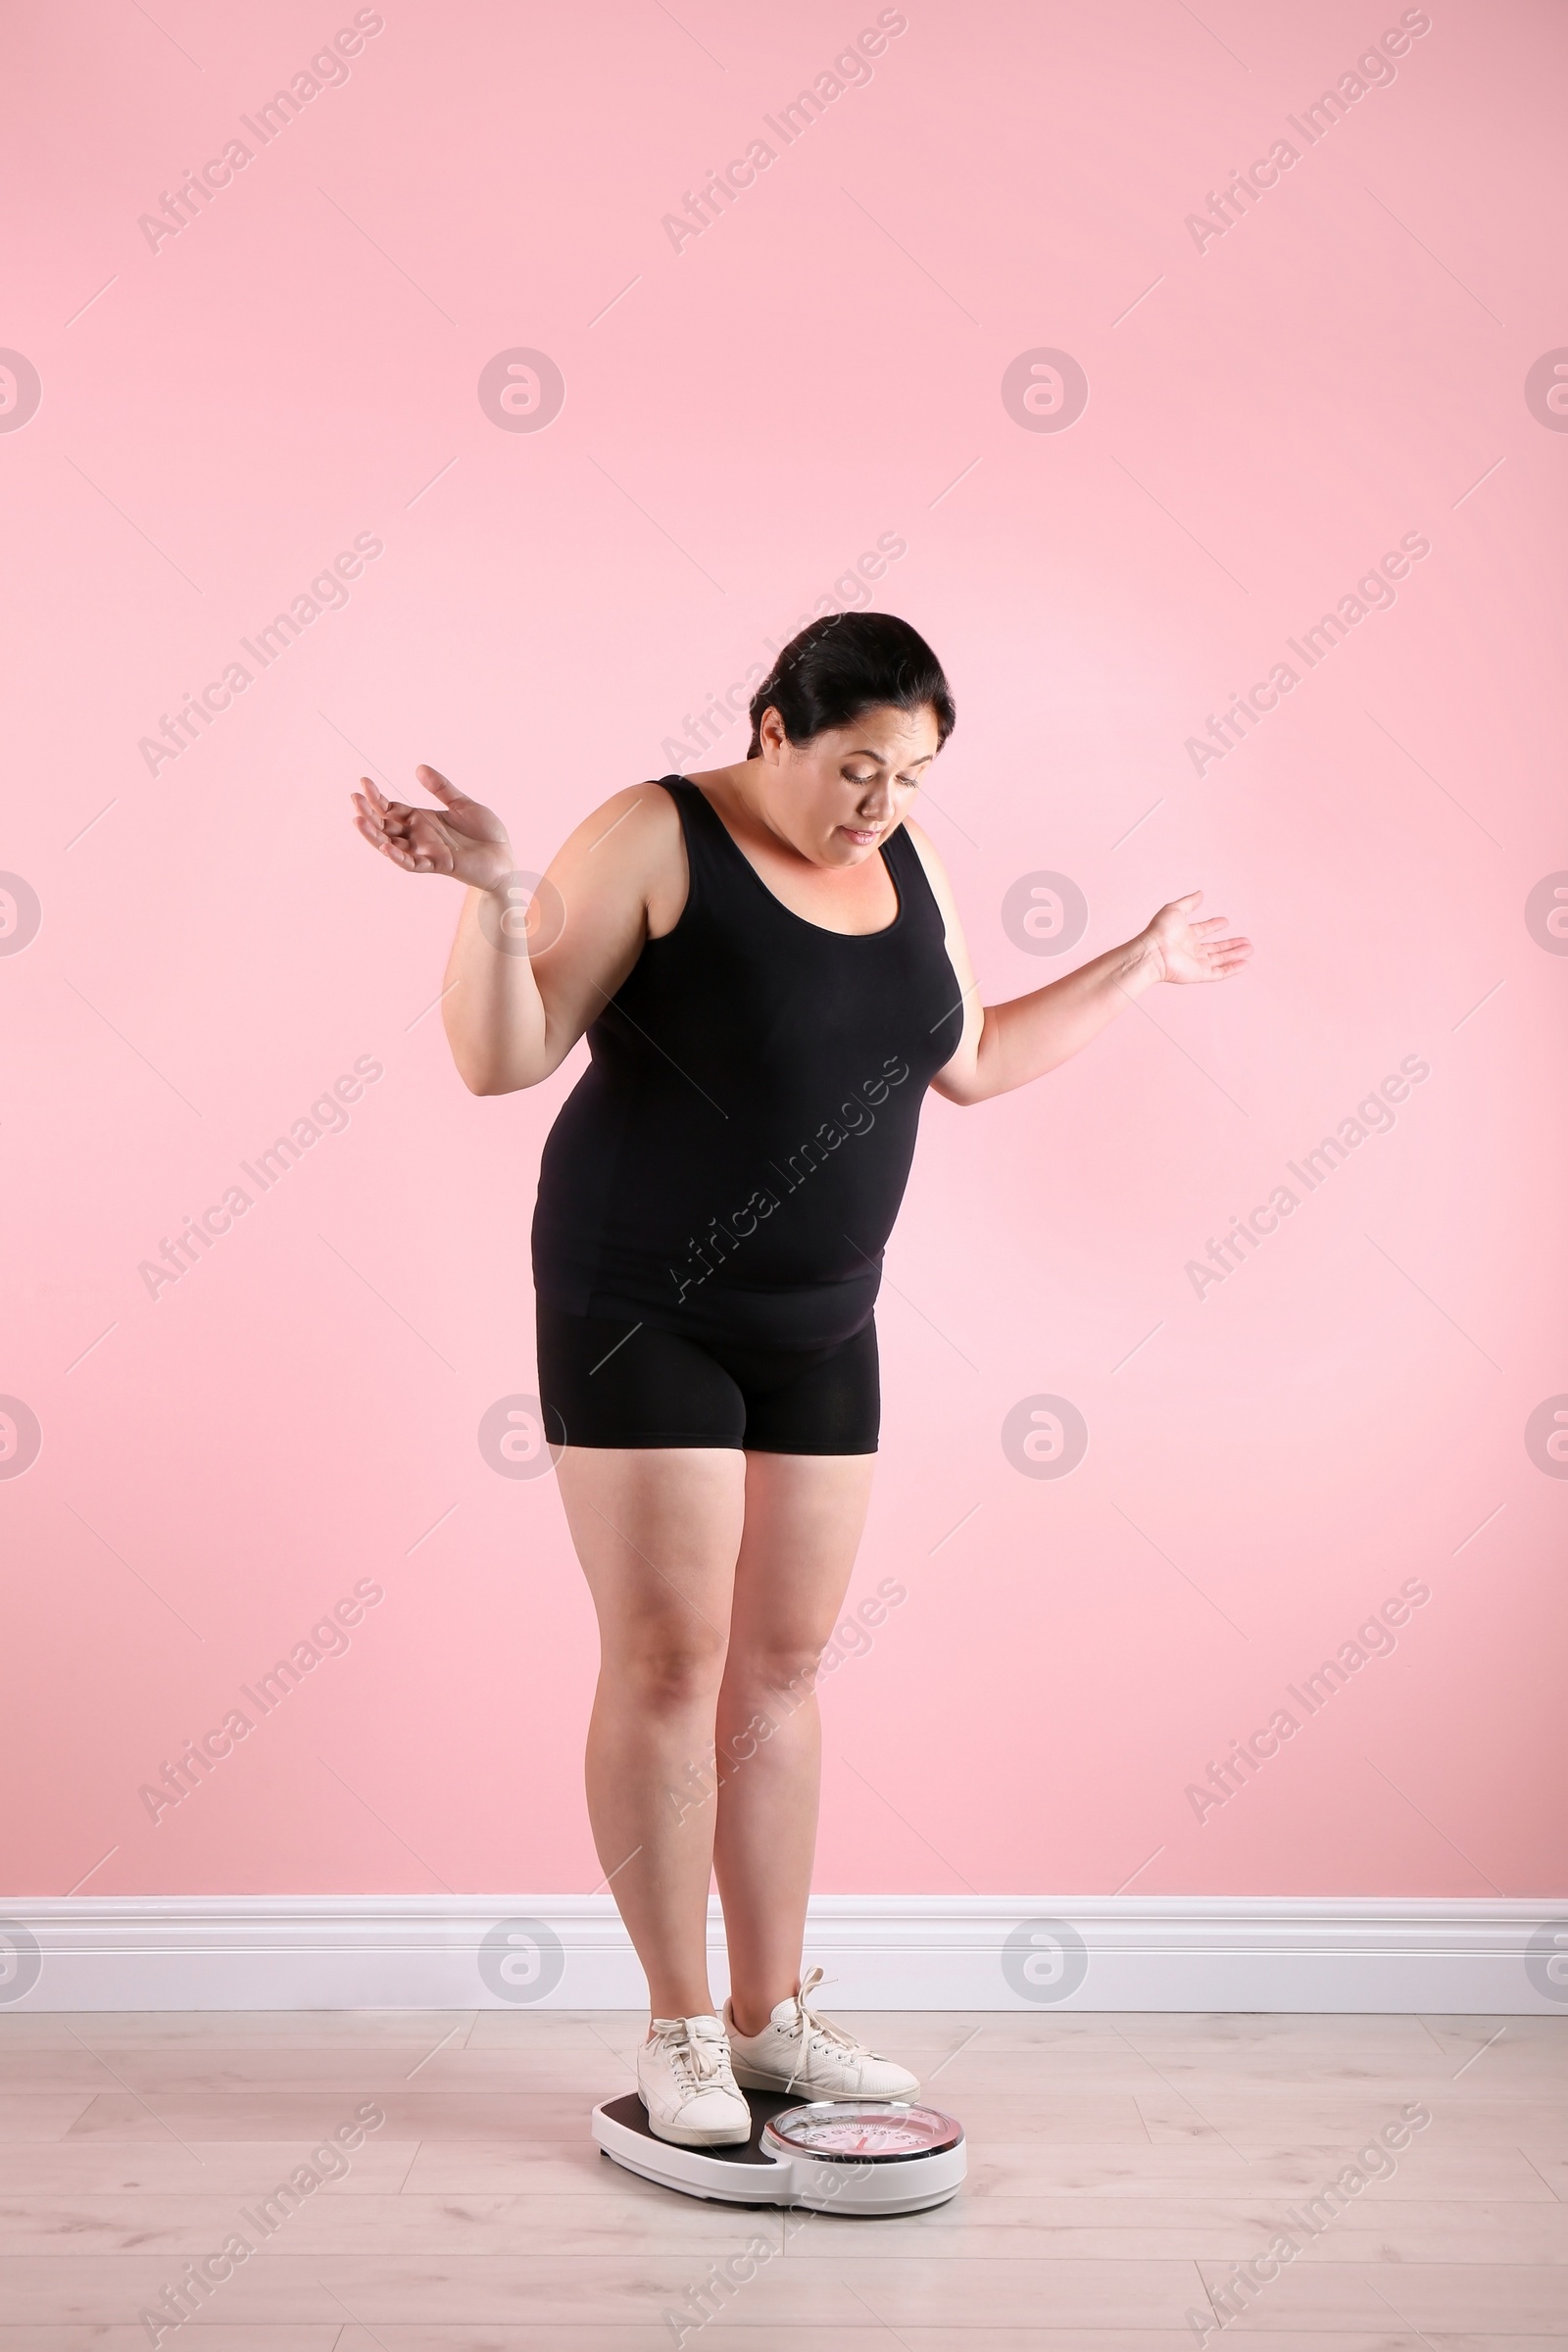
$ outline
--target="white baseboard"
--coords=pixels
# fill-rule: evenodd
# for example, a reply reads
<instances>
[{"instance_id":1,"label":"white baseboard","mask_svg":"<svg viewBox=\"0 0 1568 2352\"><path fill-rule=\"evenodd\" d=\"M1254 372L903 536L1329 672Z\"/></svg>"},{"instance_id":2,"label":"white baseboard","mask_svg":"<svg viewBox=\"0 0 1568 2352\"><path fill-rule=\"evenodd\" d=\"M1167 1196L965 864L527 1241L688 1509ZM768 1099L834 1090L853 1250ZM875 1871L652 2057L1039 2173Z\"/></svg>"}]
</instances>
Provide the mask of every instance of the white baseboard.
<instances>
[{"instance_id":1,"label":"white baseboard","mask_svg":"<svg viewBox=\"0 0 1568 2352\"><path fill-rule=\"evenodd\" d=\"M806 1957L827 1971L833 2009L1387 2012L1568 2016L1568 1901L1304 1898L834 1895L811 1903ZM641 1974L610 1896L601 1895L0 1898L0 2012L261 2009L637 2009L646 1997ZM716 1994L726 1981L717 1905L710 1916Z\"/></svg>"}]
</instances>

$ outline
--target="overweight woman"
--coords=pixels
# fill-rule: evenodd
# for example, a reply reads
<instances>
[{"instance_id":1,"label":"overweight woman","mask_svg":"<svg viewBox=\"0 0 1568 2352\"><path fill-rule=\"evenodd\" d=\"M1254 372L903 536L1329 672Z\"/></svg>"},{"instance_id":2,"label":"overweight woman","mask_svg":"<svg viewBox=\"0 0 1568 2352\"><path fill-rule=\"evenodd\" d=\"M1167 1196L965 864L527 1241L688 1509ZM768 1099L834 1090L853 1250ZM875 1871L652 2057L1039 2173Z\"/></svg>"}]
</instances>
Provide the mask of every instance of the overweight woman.
<instances>
[{"instance_id":1,"label":"overweight woman","mask_svg":"<svg viewBox=\"0 0 1568 2352\"><path fill-rule=\"evenodd\" d=\"M943 862L909 812L956 717L939 662L906 622L865 612L816 621L791 642L753 699L751 749L735 765L628 786L572 831L517 921L522 886L504 823L426 765L415 772L438 808L389 802L368 778L354 800L362 835L398 867L468 885L445 980L444 1020L457 1069L472 1093L498 1096L546 1081L586 1035L591 1058L545 1142L533 1232L539 1395L566 1518L598 1616L603 1654L586 1753L587 1795L597 1852L648 1979L653 2023L638 2055L638 2086L656 2135L688 2146L740 2143L751 2129L741 2085L818 2099L912 2097L917 2078L814 2011L801 1963L820 1786L816 1665L841 1610L866 1513L880 1423L875 1299L928 1089L967 1106L1044 1076L1154 985L1223 980L1250 952L1190 894L1162 907L1139 936L1020 999L982 1007ZM715 2015L706 1969L710 1878L721 1896L732 1991Z\"/></svg>"}]
</instances>

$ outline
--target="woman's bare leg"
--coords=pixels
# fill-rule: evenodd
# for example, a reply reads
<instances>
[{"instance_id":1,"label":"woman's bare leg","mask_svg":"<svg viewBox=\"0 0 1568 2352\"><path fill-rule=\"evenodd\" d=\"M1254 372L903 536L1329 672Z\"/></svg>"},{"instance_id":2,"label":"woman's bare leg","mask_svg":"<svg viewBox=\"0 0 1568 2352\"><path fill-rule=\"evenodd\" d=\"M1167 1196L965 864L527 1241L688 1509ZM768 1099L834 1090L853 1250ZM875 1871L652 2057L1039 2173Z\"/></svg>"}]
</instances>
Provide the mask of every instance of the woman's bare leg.
<instances>
[{"instance_id":1,"label":"woman's bare leg","mask_svg":"<svg viewBox=\"0 0 1568 2352\"><path fill-rule=\"evenodd\" d=\"M602 1662L586 1751L587 1799L598 1856L648 1979L654 2016L682 2017L712 2013L707 1972L707 1911L711 1873L714 1807L703 1799L714 1741L715 1704L724 1669L734 1572L746 1504L746 1459L738 1448L599 1448L566 1446L556 1470L570 1532L594 1600L600 1626Z\"/></svg>"},{"instance_id":2,"label":"woman's bare leg","mask_svg":"<svg viewBox=\"0 0 1568 2352\"><path fill-rule=\"evenodd\" d=\"M724 1913L735 2023L743 2034L760 2031L775 2004L799 1989L801 1954L816 1832L820 1771L820 1725L811 1682L840 1611L864 1524L876 1455L815 1456L756 1452L746 1454L745 1522L735 1570L728 1652L717 1702L718 1786L713 1859Z\"/></svg>"}]
</instances>

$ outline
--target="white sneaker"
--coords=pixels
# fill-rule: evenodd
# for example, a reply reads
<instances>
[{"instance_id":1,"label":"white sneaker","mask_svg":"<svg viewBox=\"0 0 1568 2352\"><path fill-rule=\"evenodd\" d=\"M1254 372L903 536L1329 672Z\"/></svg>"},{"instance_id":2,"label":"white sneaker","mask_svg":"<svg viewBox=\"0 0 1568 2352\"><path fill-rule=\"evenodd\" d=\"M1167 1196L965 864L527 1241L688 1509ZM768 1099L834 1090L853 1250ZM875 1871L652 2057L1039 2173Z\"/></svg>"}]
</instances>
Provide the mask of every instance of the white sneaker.
<instances>
[{"instance_id":1,"label":"white sneaker","mask_svg":"<svg viewBox=\"0 0 1568 2352\"><path fill-rule=\"evenodd\" d=\"M822 1980L824 1971L816 1967L807 1974L799 1993L777 2004L767 2025L757 2035L745 2036L737 2031L728 1998L723 2013L737 2083L745 2087L798 2095L803 2101L851 2099L908 2100L919 2094L919 2080L902 2066L862 2047L847 2031L816 2016L808 2005L808 1996Z\"/></svg>"},{"instance_id":2,"label":"white sneaker","mask_svg":"<svg viewBox=\"0 0 1568 2352\"><path fill-rule=\"evenodd\" d=\"M653 2019L652 2037L643 2043L637 2054L638 2090L654 2135L675 2144L697 2147L742 2144L751 2137L751 2111L734 2079L724 2028L716 2014L683 2019Z\"/></svg>"}]
</instances>

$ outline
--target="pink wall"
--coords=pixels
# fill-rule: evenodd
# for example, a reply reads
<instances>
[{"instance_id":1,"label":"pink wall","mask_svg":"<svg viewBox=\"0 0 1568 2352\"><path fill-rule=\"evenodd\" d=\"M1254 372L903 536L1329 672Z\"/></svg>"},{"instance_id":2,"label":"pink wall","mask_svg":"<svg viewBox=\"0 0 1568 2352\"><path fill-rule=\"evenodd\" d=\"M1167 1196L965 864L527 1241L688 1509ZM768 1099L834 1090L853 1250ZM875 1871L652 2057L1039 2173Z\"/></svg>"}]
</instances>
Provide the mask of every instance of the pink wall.
<instances>
[{"instance_id":1,"label":"pink wall","mask_svg":"<svg viewBox=\"0 0 1568 2352\"><path fill-rule=\"evenodd\" d=\"M626 0L580 12L391 0L346 70L266 144L243 123L355 18L353 7L35 12L5 108L23 228L0 337L32 364L0 380L6 640L18 661L0 864L33 891L0 906L7 1037L4 1390L37 1417L42 1451L0 1489L7 1557L8 1891L586 1889L597 1882L578 1767L596 1642L553 1480L499 1476L476 1442L484 1415L534 1385L527 1236L541 1139L581 1059L537 1094L471 1100L432 1011L459 894L394 874L351 831L346 794L365 760L396 791L422 758L504 810L526 865L626 781L741 756L685 724L884 545L901 550L873 590L943 654L961 710L925 817L954 874L987 995L1021 994L1059 968L1008 936L1003 903L1024 876L1064 873L1087 898L1086 956L1195 885L1258 942L1253 971L1221 991L1161 991L1060 1075L968 1113L933 1099L880 1309L887 1435L856 1595L894 1576L908 1594L831 1682L822 1889L1561 1894L1564 1462L1525 1434L1562 1393L1562 938L1541 912L1568 862L1558 749L1565 429L1548 357L1568 342L1557 239L1565 28L1546 4L1348 5L908 6L906 26L791 145L764 122L879 19L876 6ZM138 1792L366 1579L381 1593L347 1640L156 1824ZM1003 1447L1009 1413L1049 1395L1083 1414L1089 1450L1064 1478L1023 1475ZM477 393L518 348L549 355L565 394L546 431L500 429ZM265 1195L240 1170L360 1065L379 1074ZM1313 1714L1288 1694L1414 1581L1428 1596ZM1313 1192L1288 1172L1402 1066L1427 1073ZM779 152L719 219L676 244L662 217L759 136ZM1314 667L1288 649L1392 551L1427 549ZM238 1182L254 1205L154 1298L139 1264ZM1289 122L1399 24L1428 26L1312 143ZM270 667L241 647L355 547L375 552ZM1298 1728L1236 1793L1200 1809L1188 1788L1283 1707ZM1201 1297L1188 1264L1284 1184L1295 1211ZM138 222L236 136L253 155L176 235ZM1299 678L1221 760L1186 746L1277 662ZM235 660L251 680L174 759L138 746ZM1221 234L1188 218L1282 138L1299 153ZM1027 373L1041 349L1071 355L1089 401L1064 431Z\"/></svg>"}]
</instances>

